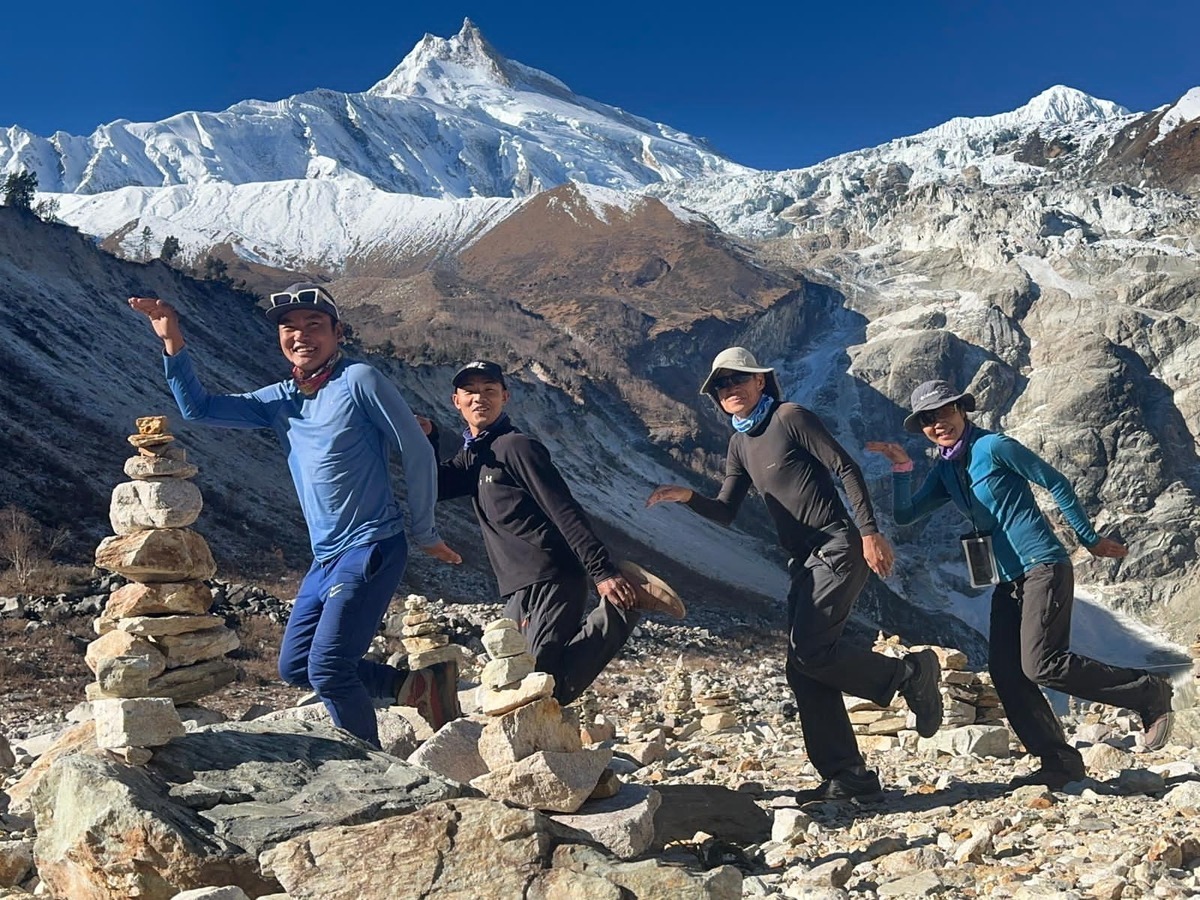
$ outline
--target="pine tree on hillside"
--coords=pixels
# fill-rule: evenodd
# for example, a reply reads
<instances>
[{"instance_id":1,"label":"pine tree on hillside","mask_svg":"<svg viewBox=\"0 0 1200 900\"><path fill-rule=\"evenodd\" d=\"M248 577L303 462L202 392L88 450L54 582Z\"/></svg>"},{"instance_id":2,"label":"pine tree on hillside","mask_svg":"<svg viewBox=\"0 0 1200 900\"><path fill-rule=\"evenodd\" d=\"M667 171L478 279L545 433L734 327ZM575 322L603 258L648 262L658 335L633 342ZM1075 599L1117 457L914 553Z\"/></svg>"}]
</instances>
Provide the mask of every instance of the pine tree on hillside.
<instances>
[{"instance_id":1,"label":"pine tree on hillside","mask_svg":"<svg viewBox=\"0 0 1200 900\"><path fill-rule=\"evenodd\" d=\"M167 235L163 242L160 252L160 259L169 265L172 261L179 253L181 249L181 245L179 239L173 235Z\"/></svg>"},{"instance_id":2,"label":"pine tree on hillside","mask_svg":"<svg viewBox=\"0 0 1200 900\"><path fill-rule=\"evenodd\" d=\"M29 171L23 171L18 173L10 173L5 179L2 190L5 196L5 205L20 209L31 210L38 181L36 173Z\"/></svg>"}]
</instances>

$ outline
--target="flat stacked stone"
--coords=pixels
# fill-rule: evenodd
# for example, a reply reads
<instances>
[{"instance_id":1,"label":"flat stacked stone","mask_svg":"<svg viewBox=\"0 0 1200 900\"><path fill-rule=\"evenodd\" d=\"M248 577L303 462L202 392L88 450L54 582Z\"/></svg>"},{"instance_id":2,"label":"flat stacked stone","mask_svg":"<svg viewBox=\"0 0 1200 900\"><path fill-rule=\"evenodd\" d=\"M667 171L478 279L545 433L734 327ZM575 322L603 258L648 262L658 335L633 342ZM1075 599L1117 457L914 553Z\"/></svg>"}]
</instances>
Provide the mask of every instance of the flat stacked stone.
<instances>
[{"instance_id":1,"label":"flat stacked stone","mask_svg":"<svg viewBox=\"0 0 1200 900\"><path fill-rule=\"evenodd\" d=\"M477 698L481 712L488 718L477 745L488 772L471 780L470 784L493 798L541 811L575 813L594 791L613 754L610 749L586 749L582 746L578 716L573 709L564 710L553 697L554 679L549 673L536 672L524 637L513 620L501 618L485 627L482 640L489 659L482 672Z\"/></svg>"},{"instance_id":2,"label":"flat stacked stone","mask_svg":"<svg viewBox=\"0 0 1200 900\"><path fill-rule=\"evenodd\" d=\"M85 659L97 679L85 689L94 706L101 746L142 749L164 743L183 729L170 725L174 702L192 702L233 681L237 669L225 655L239 646L238 635L226 626L223 618L210 613L212 594L204 582L215 574L216 567L206 541L188 527L196 521L204 503L198 489L190 480L197 472L168 430L166 416L137 418L138 433L128 438L139 453L126 461L124 471L132 480L114 487L109 518L115 534L103 540L95 552L96 566L124 575L131 582L113 592L93 626L99 637L88 646ZM146 754L125 753L128 761L136 761Z\"/></svg>"},{"instance_id":3,"label":"flat stacked stone","mask_svg":"<svg viewBox=\"0 0 1200 900\"><path fill-rule=\"evenodd\" d=\"M690 718L695 714L695 708L691 676L685 665L681 654L663 686L659 707L665 716Z\"/></svg>"}]
</instances>

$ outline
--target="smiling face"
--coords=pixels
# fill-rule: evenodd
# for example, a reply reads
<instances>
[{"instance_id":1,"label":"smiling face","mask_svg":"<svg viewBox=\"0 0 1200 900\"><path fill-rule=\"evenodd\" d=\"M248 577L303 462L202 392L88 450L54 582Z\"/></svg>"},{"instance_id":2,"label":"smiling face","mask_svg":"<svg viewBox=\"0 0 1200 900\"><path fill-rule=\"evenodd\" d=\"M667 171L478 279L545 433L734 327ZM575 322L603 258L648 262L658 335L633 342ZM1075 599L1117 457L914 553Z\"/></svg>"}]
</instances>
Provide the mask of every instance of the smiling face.
<instances>
[{"instance_id":1,"label":"smiling face","mask_svg":"<svg viewBox=\"0 0 1200 900\"><path fill-rule=\"evenodd\" d=\"M766 383L765 376L761 373L750 373L725 370L718 373L713 382L719 404L725 413L745 418L752 412L764 393Z\"/></svg>"},{"instance_id":2,"label":"smiling face","mask_svg":"<svg viewBox=\"0 0 1200 900\"><path fill-rule=\"evenodd\" d=\"M501 415L510 395L508 391L500 383L486 379L480 376L471 376L455 389L452 398L452 402L461 415L472 435L477 435L491 426Z\"/></svg>"},{"instance_id":3,"label":"smiling face","mask_svg":"<svg viewBox=\"0 0 1200 900\"><path fill-rule=\"evenodd\" d=\"M952 447L962 436L965 430L967 421L964 413L956 401L936 409L922 413L919 420L924 434L932 442L941 447Z\"/></svg>"},{"instance_id":4,"label":"smiling face","mask_svg":"<svg viewBox=\"0 0 1200 900\"><path fill-rule=\"evenodd\" d=\"M278 331L281 350L291 364L307 374L311 374L327 362L336 352L342 333L341 325L333 320L328 314L312 310L295 310L279 318Z\"/></svg>"}]
</instances>

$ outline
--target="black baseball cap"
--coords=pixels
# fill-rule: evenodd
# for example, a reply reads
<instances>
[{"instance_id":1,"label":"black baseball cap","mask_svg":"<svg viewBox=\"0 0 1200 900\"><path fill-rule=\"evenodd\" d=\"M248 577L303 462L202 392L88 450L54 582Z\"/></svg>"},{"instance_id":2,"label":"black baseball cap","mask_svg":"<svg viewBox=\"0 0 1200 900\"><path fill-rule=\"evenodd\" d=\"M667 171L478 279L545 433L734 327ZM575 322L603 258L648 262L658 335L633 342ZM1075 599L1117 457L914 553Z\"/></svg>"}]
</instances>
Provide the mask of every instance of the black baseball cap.
<instances>
[{"instance_id":1,"label":"black baseball cap","mask_svg":"<svg viewBox=\"0 0 1200 900\"><path fill-rule=\"evenodd\" d=\"M497 363L483 360L476 360L466 364L457 371L452 380L452 386L457 389L470 378L478 377L491 382L495 382L506 388L503 371Z\"/></svg>"},{"instance_id":2,"label":"black baseball cap","mask_svg":"<svg viewBox=\"0 0 1200 900\"><path fill-rule=\"evenodd\" d=\"M294 283L283 291L270 294L266 317L274 324L278 324L279 319L288 312L299 310L314 310L329 315L335 323L339 318L338 309L331 294L322 286L308 282Z\"/></svg>"}]
</instances>

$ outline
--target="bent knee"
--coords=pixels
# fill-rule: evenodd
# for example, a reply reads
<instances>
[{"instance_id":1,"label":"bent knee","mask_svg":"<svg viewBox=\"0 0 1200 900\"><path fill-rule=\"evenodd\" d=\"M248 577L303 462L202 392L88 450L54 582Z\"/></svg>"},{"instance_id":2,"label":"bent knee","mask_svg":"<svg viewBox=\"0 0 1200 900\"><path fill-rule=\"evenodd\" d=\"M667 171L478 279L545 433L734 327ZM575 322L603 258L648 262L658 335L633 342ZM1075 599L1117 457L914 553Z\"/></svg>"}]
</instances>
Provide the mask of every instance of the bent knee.
<instances>
[{"instance_id":1,"label":"bent knee","mask_svg":"<svg viewBox=\"0 0 1200 900\"><path fill-rule=\"evenodd\" d=\"M1040 687L1052 689L1057 689L1061 687L1063 681L1064 669L1062 662L1058 657L1051 656L1044 658L1023 660L1021 666L1022 674L1029 680Z\"/></svg>"}]
</instances>

